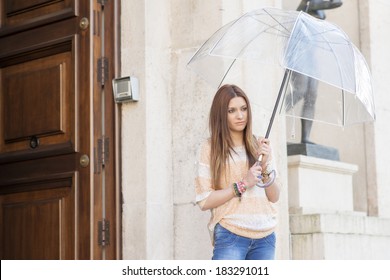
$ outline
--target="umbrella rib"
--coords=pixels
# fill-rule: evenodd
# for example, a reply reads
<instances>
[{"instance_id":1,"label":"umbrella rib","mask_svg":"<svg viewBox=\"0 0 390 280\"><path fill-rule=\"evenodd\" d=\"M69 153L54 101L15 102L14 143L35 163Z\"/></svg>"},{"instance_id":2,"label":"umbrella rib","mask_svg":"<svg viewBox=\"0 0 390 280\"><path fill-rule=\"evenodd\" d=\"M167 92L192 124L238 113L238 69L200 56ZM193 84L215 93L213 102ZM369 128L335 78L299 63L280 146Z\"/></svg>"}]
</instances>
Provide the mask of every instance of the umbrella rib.
<instances>
[{"instance_id":1,"label":"umbrella rib","mask_svg":"<svg viewBox=\"0 0 390 280\"><path fill-rule=\"evenodd\" d=\"M226 77L233 65L236 61L237 59L251 43L252 42L263 33L259 33L251 39L242 49L241 47L240 53L237 55L236 56L228 68L225 72L222 78L220 83L219 84L218 89L221 86ZM217 44L215 44L213 48L213 49L215 48ZM272 28L274 27L270 26L268 27ZM280 23L279 24L280 26Z\"/></svg>"},{"instance_id":2,"label":"umbrella rib","mask_svg":"<svg viewBox=\"0 0 390 280\"><path fill-rule=\"evenodd\" d=\"M240 52L234 59L228 68L225 72L220 83L219 84L218 89L221 86L226 77L233 65L236 61L237 59L245 49L249 46L251 42L257 38L257 37L261 35L261 33L258 34L251 39L243 48L241 48Z\"/></svg>"},{"instance_id":3,"label":"umbrella rib","mask_svg":"<svg viewBox=\"0 0 390 280\"><path fill-rule=\"evenodd\" d=\"M263 10L276 22L284 29L288 32L286 33L290 33L290 31L285 27L272 15L265 9Z\"/></svg>"},{"instance_id":4,"label":"umbrella rib","mask_svg":"<svg viewBox=\"0 0 390 280\"><path fill-rule=\"evenodd\" d=\"M211 48L210 49L209 53L211 54L216 47L223 38L225 37L226 33L226 31L218 40L218 41L214 43L213 47ZM243 16L240 17L232 22L231 21L230 26L229 28L235 25ZM220 29L217 31L218 32Z\"/></svg>"},{"instance_id":5,"label":"umbrella rib","mask_svg":"<svg viewBox=\"0 0 390 280\"><path fill-rule=\"evenodd\" d=\"M342 100L343 106L342 104L343 109L342 107L343 113L343 117L342 115L343 119L343 126L345 126L345 120L346 116L345 111L345 92L342 88Z\"/></svg>"},{"instance_id":6,"label":"umbrella rib","mask_svg":"<svg viewBox=\"0 0 390 280\"><path fill-rule=\"evenodd\" d=\"M238 58L235 58L228 68L226 72L225 70L225 72L220 83L219 82L218 88L220 87L225 79L231 68L237 59Z\"/></svg>"},{"instance_id":7,"label":"umbrella rib","mask_svg":"<svg viewBox=\"0 0 390 280\"><path fill-rule=\"evenodd\" d=\"M258 22L264 25L269 27L269 29L273 29L281 33L286 37L289 37L290 33L290 31L284 27L284 25L280 22L273 18L277 23L277 24L278 25L274 26L256 18L252 16L253 19ZM279 27L277 26L283 27L284 30L282 30L275 27ZM263 31L263 32L267 32L267 29ZM286 33L283 31L287 31Z\"/></svg>"},{"instance_id":8,"label":"umbrella rib","mask_svg":"<svg viewBox=\"0 0 390 280\"><path fill-rule=\"evenodd\" d=\"M317 33L317 35L320 35L328 45L329 47L332 51L332 53L335 58L337 62L339 76L341 80L342 98L342 121L344 127L345 125L345 117L346 119L345 112L345 97L344 84L344 80L343 80L340 66L338 57L335 52L333 47L327 39L326 37L322 36L325 32L319 32L321 33Z\"/></svg>"},{"instance_id":9,"label":"umbrella rib","mask_svg":"<svg viewBox=\"0 0 390 280\"><path fill-rule=\"evenodd\" d=\"M332 45L337 43L331 42L324 36L323 35L329 32L330 32L329 30L325 32L318 32L312 35L315 37L320 37L323 39L321 40L316 40L316 42L322 42L326 43L331 51L337 62L339 76L341 81L341 86L334 85L342 89L344 89L344 80L342 79L342 75L338 57ZM351 45L347 43L349 42L347 40L346 43L348 45ZM338 43L341 44L343 43ZM328 83L331 84L333 83ZM334 30L330 30L332 31ZM319 47L318 45L317 47ZM319 80L321 80L320 78Z\"/></svg>"},{"instance_id":10,"label":"umbrella rib","mask_svg":"<svg viewBox=\"0 0 390 280\"><path fill-rule=\"evenodd\" d=\"M219 84L218 89L221 86L223 82L230 70L234 63L235 63L237 59L251 43L252 42L259 36L263 33L259 33L251 39L243 48L241 48L240 52L234 59L228 68L225 72L225 73L222 78L221 82Z\"/></svg>"},{"instance_id":11,"label":"umbrella rib","mask_svg":"<svg viewBox=\"0 0 390 280\"><path fill-rule=\"evenodd\" d=\"M257 19L252 16L249 16L253 19L269 27L268 29L273 29L279 31L281 34L282 32L284 36L287 37L289 36L290 31L286 28L278 21L267 12L267 13L277 24L279 26L284 27L282 28L288 32L284 34L283 30L278 29L271 25ZM245 47L243 47L238 55L237 55L232 64L234 64L234 63L236 59L250 43L263 33L267 33L269 31L265 30L264 31L259 33L250 40ZM217 46L221 40L225 37L226 33L213 45L209 52L211 55L213 51ZM232 21L231 26L235 25L239 20L246 16L247 15L244 15L242 16L233 22ZM223 78L223 79L226 77L227 73L230 69L233 66L231 65L228 70L225 74ZM221 84L223 80L222 80L220 84Z\"/></svg>"},{"instance_id":12,"label":"umbrella rib","mask_svg":"<svg viewBox=\"0 0 390 280\"><path fill-rule=\"evenodd\" d=\"M324 37L325 41L328 45L332 51L333 56L334 56L337 61L338 70L339 70L338 72L341 79L341 87L344 91L344 80L343 80L340 66L338 57L335 52L333 47L328 40Z\"/></svg>"}]
</instances>

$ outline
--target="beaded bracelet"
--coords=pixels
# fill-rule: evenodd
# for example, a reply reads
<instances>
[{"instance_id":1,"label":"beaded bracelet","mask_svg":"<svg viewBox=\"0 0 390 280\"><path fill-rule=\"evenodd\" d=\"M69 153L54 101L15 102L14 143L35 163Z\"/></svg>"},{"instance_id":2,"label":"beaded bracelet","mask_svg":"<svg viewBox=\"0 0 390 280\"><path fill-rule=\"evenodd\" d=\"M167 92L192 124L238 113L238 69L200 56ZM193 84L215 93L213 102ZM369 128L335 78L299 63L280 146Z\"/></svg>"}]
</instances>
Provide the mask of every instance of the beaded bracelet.
<instances>
[{"instance_id":1,"label":"beaded bracelet","mask_svg":"<svg viewBox=\"0 0 390 280\"><path fill-rule=\"evenodd\" d=\"M241 197L241 194L238 188L238 187L237 183L233 183L233 187L235 196L237 197Z\"/></svg>"},{"instance_id":2,"label":"beaded bracelet","mask_svg":"<svg viewBox=\"0 0 390 280\"><path fill-rule=\"evenodd\" d=\"M241 194L245 192L246 191L246 187L244 183L242 182L244 181L240 181L236 183L238 187L238 189Z\"/></svg>"}]
</instances>

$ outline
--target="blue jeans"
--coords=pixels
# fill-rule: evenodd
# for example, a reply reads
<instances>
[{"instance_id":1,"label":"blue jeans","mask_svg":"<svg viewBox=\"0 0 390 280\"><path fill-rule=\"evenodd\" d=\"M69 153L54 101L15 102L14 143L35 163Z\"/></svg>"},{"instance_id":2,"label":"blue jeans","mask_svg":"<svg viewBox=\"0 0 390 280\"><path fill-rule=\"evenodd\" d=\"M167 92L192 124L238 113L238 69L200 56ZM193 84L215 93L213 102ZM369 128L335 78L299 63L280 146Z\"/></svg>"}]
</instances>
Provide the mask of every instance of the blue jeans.
<instances>
[{"instance_id":1,"label":"blue jeans","mask_svg":"<svg viewBox=\"0 0 390 280\"><path fill-rule=\"evenodd\" d=\"M214 231L214 241L213 260L273 260L275 255L275 232L263 238L257 239L252 239L240 236L235 234L224 228L220 224L216 224Z\"/></svg>"}]
</instances>

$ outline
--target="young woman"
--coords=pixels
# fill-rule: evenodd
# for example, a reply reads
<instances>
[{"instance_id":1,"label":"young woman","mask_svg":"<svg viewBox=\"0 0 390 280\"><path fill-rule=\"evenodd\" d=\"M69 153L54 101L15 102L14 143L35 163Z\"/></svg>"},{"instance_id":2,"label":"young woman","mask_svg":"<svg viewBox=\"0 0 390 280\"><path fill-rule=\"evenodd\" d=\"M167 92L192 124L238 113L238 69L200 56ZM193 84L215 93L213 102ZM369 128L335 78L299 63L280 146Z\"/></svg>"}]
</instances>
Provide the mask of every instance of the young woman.
<instances>
[{"instance_id":1,"label":"young woman","mask_svg":"<svg viewBox=\"0 0 390 280\"><path fill-rule=\"evenodd\" d=\"M198 156L198 173L195 181L196 187L196 201L202 210L211 210L211 217L208 227L210 231L214 247L212 259L274 259L275 251L275 242L276 212L273 204L279 200L279 185L277 180L266 188L260 188L255 184L267 182L271 178L267 176L271 170L275 169L272 158L272 150L268 139L261 138L257 139L252 135L251 109L249 101L245 93L238 87L234 85L225 85L220 87L215 96L211 107L209 122L211 137L201 145ZM263 155L261 166L257 162L259 154Z\"/></svg>"}]
</instances>

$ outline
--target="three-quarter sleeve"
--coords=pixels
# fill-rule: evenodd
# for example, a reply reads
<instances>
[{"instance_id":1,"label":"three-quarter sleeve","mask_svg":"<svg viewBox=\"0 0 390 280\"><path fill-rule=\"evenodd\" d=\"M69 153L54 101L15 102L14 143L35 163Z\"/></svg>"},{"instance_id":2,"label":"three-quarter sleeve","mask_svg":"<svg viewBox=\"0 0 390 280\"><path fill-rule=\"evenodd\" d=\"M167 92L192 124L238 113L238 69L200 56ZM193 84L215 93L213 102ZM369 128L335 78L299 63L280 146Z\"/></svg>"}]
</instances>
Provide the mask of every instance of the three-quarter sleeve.
<instances>
[{"instance_id":1,"label":"three-quarter sleeve","mask_svg":"<svg viewBox=\"0 0 390 280\"><path fill-rule=\"evenodd\" d=\"M195 199L200 208L202 208L206 200L213 190L212 186L210 168L210 146L209 141L205 141L200 147L198 151L196 165L195 189L196 197Z\"/></svg>"}]
</instances>

